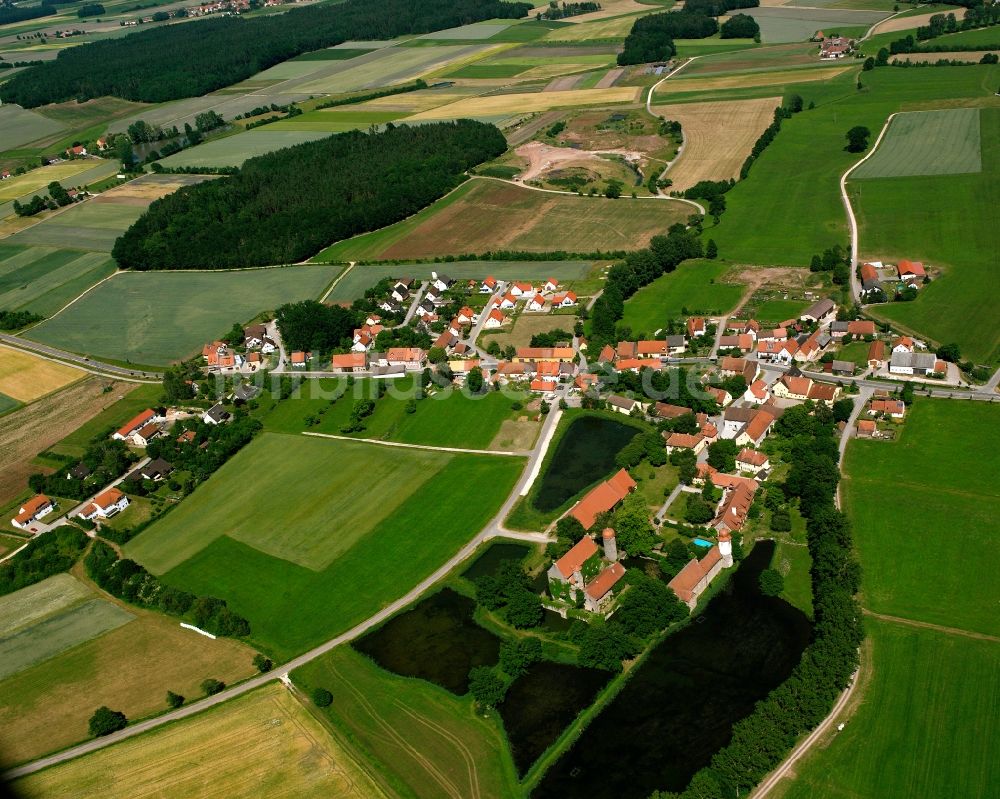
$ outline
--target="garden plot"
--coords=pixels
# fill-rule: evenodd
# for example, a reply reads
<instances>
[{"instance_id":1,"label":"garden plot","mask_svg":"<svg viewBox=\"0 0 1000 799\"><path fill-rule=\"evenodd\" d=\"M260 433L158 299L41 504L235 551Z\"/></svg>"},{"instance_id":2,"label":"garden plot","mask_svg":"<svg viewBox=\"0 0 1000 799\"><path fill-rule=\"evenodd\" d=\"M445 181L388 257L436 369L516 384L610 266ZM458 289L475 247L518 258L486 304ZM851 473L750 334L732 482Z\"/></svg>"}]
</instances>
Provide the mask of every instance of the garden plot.
<instances>
[{"instance_id":1,"label":"garden plot","mask_svg":"<svg viewBox=\"0 0 1000 799\"><path fill-rule=\"evenodd\" d=\"M725 180L739 177L741 166L759 137L772 122L774 110L781 105L781 96L777 97L720 102L691 103L653 107L653 113L666 119L680 121L683 130L684 144L682 152L664 175L673 181L671 190L682 191L703 180Z\"/></svg>"},{"instance_id":2,"label":"garden plot","mask_svg":"<svg viewBox=\"0 0 1000 799\"><path fill-rule=\"evenodd\" d=\"M851 175L852 179L978 173L982 171L980 140L980 110L971 108L902 113L894 117L882 141L872 156L858 167Z\"/></svg>"}]
</instances>

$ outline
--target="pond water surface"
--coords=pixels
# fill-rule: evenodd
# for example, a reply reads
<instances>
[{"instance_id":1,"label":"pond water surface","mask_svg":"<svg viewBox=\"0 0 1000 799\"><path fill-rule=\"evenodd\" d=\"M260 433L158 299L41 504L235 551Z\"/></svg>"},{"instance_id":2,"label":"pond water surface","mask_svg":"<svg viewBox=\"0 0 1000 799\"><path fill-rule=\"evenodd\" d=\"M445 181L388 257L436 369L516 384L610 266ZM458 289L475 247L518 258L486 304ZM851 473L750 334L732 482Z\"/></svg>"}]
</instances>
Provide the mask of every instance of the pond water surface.
<instances>
[{"instance_id":1,"label":"pond water surface","mask_svg":"<svg viewBox=\"0 0 1000 799\"><path fill-rule=\"evenodd\" d=\"M461 575L466 578L472 580L480 577L493 575L504 561L512 561L521 562L531 551L531 547L525 544L517 543L506 543L498 542L491 545L475 559Z\"/></svg>"},{"instance_id":2,"label":"pond water surface","mask_svg":"<svg viewBox=\"0 0 1000 799\"><path fill-rule=\"evenodd\" d=\"M759 573L770 564L774 542L758 542L725 589L713 599L700 617L662 642L642 664L613 702L593 721L573 747L547 772L531 799L557 799L586 796L590 799L645 799L655 790L682 791L693 776L730 738L732 724L748 715L756 702L787 678L808 642L812 626L804 614L781 599L762 596L757 583Z\"/></svg>"},{"instance_id":3,"label":"pond water surface","mask_svg":"<svg viewBox=\"0 0 1000 799\"><path fill-rule=\"evenodd\" d=\"M614 470L616 454L640 432L636 427L601 416L584 416L574 420L565 431L541 480L532 502L538 511L547 512L558 508L583 489Z\"/></svg>"}]
</instances>

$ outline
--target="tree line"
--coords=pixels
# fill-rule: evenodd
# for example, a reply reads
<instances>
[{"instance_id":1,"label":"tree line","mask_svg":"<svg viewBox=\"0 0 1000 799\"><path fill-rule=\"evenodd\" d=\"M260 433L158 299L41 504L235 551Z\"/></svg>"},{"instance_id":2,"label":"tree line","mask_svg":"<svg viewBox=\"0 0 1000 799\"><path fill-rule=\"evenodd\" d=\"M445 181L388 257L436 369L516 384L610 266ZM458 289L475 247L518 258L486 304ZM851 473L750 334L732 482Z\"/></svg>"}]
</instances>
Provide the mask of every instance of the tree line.
<instances>
[{"instance_id":1,"label":"tree line","mask_svg":"<svg viewBox=\"0 0 1000 799\"><path fill-rule=\"evenodd\" d=\"M760 0L688 0L681 11L672 11L641 17L634 23L624 43L622 53L618 54L617 63L621 66L667 60L676 54L674 39L697 39L710 37L720 30L716 17L736 8L758 7ZM743 34L748 28L746 22L740 22L729 30L728 38Z\"/></svg>"},{"instance_id":2,"label":"tree line","mask_svg":"<svg viewBox=\"0 0 1000 799\"><path fill-rule=\"evenodd\" d=\"M496 0L386 0L375 5L365 0L348 0L334 4L319 4L276 15L246 19L228 16L157 28L61 51L57 59L17 75L0 87L0 99L30 108L48 103L88 99L110 95L134 101L159 102L205 94L243 80L260 71L298 55L351 40L392 39L402 35L426 33L493 18L522 18L531 10L531 3Z\"/></svg>"},{"instance_id":3,"label":"tree line","mask_svg":"<svg viewBox=\"0 0 1000 799\"><path fill-rule=\"evenodd\" d=\"M248 160L230 179L210 181L186 187L151 204L148 210L116 241L112 253L120 267L141 270L244 267L299 262L333 242L386 226L418 212L463 182L466 169L504 153L507 146L503 134L493 125L469 120L415 126L390 126L382 133L349 132L287 148Z\"/></svg>"},{"instance_id":4,"label":"tree line","mask_svg":"<svg viewBox=\"0 0 1000 799\"><path fill-rule=\"evenodd\" d=\"M73 526L60 526L49 533L32 539L25 549L20 552L17 557L0 564L0 595L4 595L39 582L53 575L67 571L77 560L86 548L89 539L83 531Z\"/></svg>"},{"instance_id":5,"label":"tree line","mask_svg":"<svg viewBox=\"0 0 1000 799\"><path fill-rule=\"evenodd\" d=\"M798 499L800 511L807 520L807 544L812 559L811 578L815 621L811 640L790 677L755 706L751 714L734 725L730 742L713 756L710 765L696 773L686 790L680 793L656 792L651 799L722 799L738 795L745 796L786 757L799 736L818 725L829 712L840 693L846 688L858 664L858 649L863 639L861 610L854 596L860 588L861 568L854 555L850 521L833 504L839 477L834 413L824 406L808 403L789 410L774 424L792 466L782 489L788 499Z\"/></svg>"}]
</instances>

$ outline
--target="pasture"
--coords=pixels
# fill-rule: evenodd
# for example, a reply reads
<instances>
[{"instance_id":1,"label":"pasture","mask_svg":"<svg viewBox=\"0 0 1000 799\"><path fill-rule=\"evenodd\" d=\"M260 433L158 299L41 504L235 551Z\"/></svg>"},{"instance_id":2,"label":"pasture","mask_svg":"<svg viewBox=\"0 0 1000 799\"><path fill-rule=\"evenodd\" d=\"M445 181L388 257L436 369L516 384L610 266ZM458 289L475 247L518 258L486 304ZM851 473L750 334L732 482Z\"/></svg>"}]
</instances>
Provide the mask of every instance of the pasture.
<instances>
[{"instance_id":1,"label":"pasture","mask_svg":"<svg viewBox=\"0 0 1000 799\"><path fill-rule=\"evenodd\" d=\"M726 196L728 208L719 225L706 229L705 238L715 238L721 253L729 260L750 264L806 266L812 255L847 239L846 217L838 190L840 175L859 159L845 151L845 132L855 125L863 125L874 131L880 130L889 113L941 105L974 107L994 103L986 89L1000 80L999 67L956 67L945 69L908 70L892 68L864 73L866 91L858 92L854 74L845 74L831 81L801 84L795 88L807 105L813 101L817 106L784 122L778 136L754 163L747 179L737 184ZM950 229L967 229L977 238L983 226L967 225L965 209L989 208L981 193L973 204L963 198L954 212L963 219ZM892 237L901 226L915 226L913 203L891 224ZM947 216L953 207L947 203L936 203L921 213ZM862 257L870 257L866 239L873 233L861 232ZM865 196L875 197L874 181L865 181ZM948 177L949 181L979 180L976 176ZM918 183L921 192L927 191L927 181L940 178L924 178ZM895 179L900 187L893 196L904 197L902 179ZM939 238L942 246L953 238L950 233ZM982 279L973 282L976 292L983 287ZM969 314L954 313L954 319L969 318ZM816 78L820 71L800 70ZM985 116L982 141L987 141ZM936 312L943 319L953 315ZM912 253L901 257L920 258ZM984 169L989 160L984 152ZM989 238L984 229L981 238Z\"/></svg>"},{"instance_id":2,"label":"pasture","mask_svg":"<svg viewBox=\"0 0 1000 799\"><path fill-rule=\"evenodd\" d=\"M364 292L382 279L407 275L418 280L430 279L432 271L442 272L457 280L482 279L491 275L500 280L506 281L518 279L535 280L553 277L561 281L572 282L586 278L591 269L591 263L578 261L531 261L517 262L495 261L456 261L445 265L437 264L378 264L356 265L334 287L328 299L332 302L350 302L363 296ZM335 245L319 255L316 260L334 260L335 253L330 253L340 245Z\"/></svg>"},{"instance_id":3,"label":"pasture","mask_svg":"<svg viewBox=\"0 0 1000 799\"><path fill-rule=\"evenodd\" d=\"M49 165L32 170L22 175L17 175L0 182L0 202L11 200L36 192L46 192L48 184L53 181L60 181L67 186L76 185L72 178L79 174L90 170L97 162L86 160L75 160L57 164Z\"/></svg>"},{"instance_id":4,"label":"pasture","mask_svg":"<svg viewBox=\"0 0 1000 799\"><path fill-rule=\"evenodd\" d=\"M85 376L83 371L33 355L23 351L0 345L0 392L21 402L29 402L59 389Z\"/></svg>"},{"instance_id":5,"label":"pasture","mask_svg":"<svg viewBox=\"0 0 1000 799\"><path fill-rule=\"evenodd\" d=\"M773 795L782 799L852 799L856 797L983 797L992 795L1000 777L1000 763L995 755L995 740L1000 731L1000 715L992 711L1000 702L1000 671L995 667L1000 656L1000 643L871 620L866 623L870 658L865 667L865 693L842 733L828 734L817 748L795 767L794 776L779 783Z\"/></svg>"},{"instance_id":6,"label":"pasture","mask_svg":"<svg viewBox=\"0 0 1000 799\"><path fill-rule=\"evenodd\" d=\"M660 277L640 289L625 302L622 324L629 327L637 334L642 332L650 336L666 325L667 321L685 314L685 309L690 313L718 314L725 313L735 307L744 291L743 285L721 282L729 267L716 261L698 260L684 262L673 271Z\"/></svg>"},{"instance_id":7,"label":"pasture","mask_svg":"<svg viewBox=\"0 0 1000 799\"><path fill-rule=\"evenodd\" d=\"M684 149L664 176L673 181L671 190L682 191L703 180L724 180L739 177L741 166L759 137L772 122L774 110L781 105L781 97L722 102L692 103L652 107L655 115L681 122L684 138Z\"/></svg>"},{"instance_id":8,"label":"pasture","mask_svg":"<svg viewBox=\"0 0 1000 799\"><path fill-rule=\"evenodd\" d=\"M28 110L13 104L5 104L0 107L0 130L3 130L3 149L8 150L14 149L65 130L65 125L55 120L49 119L34 111Z\"/></svg>"},{"instance_id":9,"label":"pasture","mask_svg":"<svg viewBox=\"0 0 1000 799\"><path fill-rule=\"evenodd\" d=\"M192 699L201 695L198 684L208 676L231 683L254 674L252 649L234 640L221 638L214 641L181 628L176 619L132 607L127 612L120 603L107 600L106 604L131 617L130 621L0 681L0 762L5 766L29 760L87 738L87 721L95 708L103 704L124 711L131 721L165 710L165 692L170 689Z\"/></svg>"},{"instance_id":10,"label":"pasture","mask_svg":"<svg viewBox=\"0 0 1000 799\"><path fill-rule=\"evenodd\" d=\"M248 159L302 143L323 138L330 134L324 132L297 130L273 130L271 125L265 128L251 130L228 137L213 140L164 158L159 162L165 167L171 168L184 167L210 167L241 166Z\"/></svg>"},{"instance_id":11,"label":"pasture","mask_svg":"<svg viewBox=\"0 0 1000 799\"><path fill-rule=\"evenodd\" d=\"M495 513L520 473L524 460L512 457L424 452L328 439L266 434L229 461L184 504L126 545L126 552L172 585L224 598L251 622L253 638L282 660L347 629L406 592L469 541ZM210 516L224 527L219 537L203 519ZM421 474L402 474L393 463L423 470ZM259 467L263 461L277 478L261 478ZM304 561L309 554L313 569L292 561L289 555ZM187 529L180 522L179 513L190 522ZM276 531L280 539L271 541L268 533ZM394 482L386 476L390 471L399 476Z\"/></svg>"},{"instance_id":12,"label":"pasture","mask_svg":"<svg viewBox=\"0 0 1000 799\"><path fill-rule=\"evenodd\" d=\"M529 93L514 93L465 98L449 104L415 114L409 121L494 117L500 118L517 114L546 111L563 108L632 103L639 101L640 89L636 87L613 87Z\"/></svg>"},{"instance_id":13,"label":"pasture","mask_svg":"<svg viewBox=\"0 0 1000 799\"><path fill-rule=\"evenodd\" d=\"M322 256L341 260L359 258L402 259L481 253L499 250L542 252L555 251L584 252L639 249L647 245L652 236L664 232L672 223L684 221L692 210L691 206L679 202L621 199L617 200L542 192L488 179L472 179L459 189L408 220L334 245Z\"/></svg>"},{"instance_id":14,"label":"pasture","mask_svg":"<svg viewBox=\"0 0 1000 799\"><path fill-rule=\"evenodd\" d=\"M271 683L221 706L174 724L23 779L17 783L18 793L25 798L67 795L99 795L108 799L130 799L160 795L183 799L210 799L217 796L240 797L265 794L272 797L337 797L341 799L377 799L386 796L366 770L356 762L354 754L332 737L293 694L278 683Z\"/></svg>"},{"instance_id":15,"label":"pasture","mask_svg":"<svg viewBox=\"0 0 1000 799\"><path fill-rule=\"evenodd\" d=\"M234 271L122 273L103 283L57 315L31 329L28 338L88 355L141 364L165 364L191 356L204 344L228 330L234 322L248 321L262 311L272 309L283 303L318 297L339 271L338 267L310 265ZM218 298L224 295L227 301L220 305Z\"/></svg>"},{"instance_id":16,"label":"pasture","mask_svg":"<svg viewBox=\"0 0 1000 799\"><path fill-rule=\"evenodd\" d=\"M903 113L894 117L883 139L875 153L852 173L852 179L883 178L971 173L979 173L982 169L980 141L980 108L957 108L943 110Z\"/></svg>"},{"instance_id":17,"label":"pasture","mask_svg":"<svg viewBox=\"0 0 1000 799\"><path fill-rule=\"evenodd\" d=\"M807 300L802 300L773 298L775 299L767 299L757 302L752 299L748 302L746 316L753 318L761 322L766 322L776 324L791 318L795 318L811 304Z\"/></svg>"},{"instance_id":18,"label":"pasture","mask_svg":"<svg viewBox=\"0 0 1000 799\"><path fill-rule=\"evenodd\" d=\"M320 686L333 693L333 703L321 712L341 737L351 741L364 754L369 766L385 777L392 787L404 787L418 799L465 799L469 797L497 798L520 795L511 758L500 721L494 713L485 718L475 711L470 697L458 697L427 681L400 677L378 668L372 661L347 647L340 647L292 673L294 683L306 692Z\"/></svg>"},{"instance_id":19,"label":"pasture","mask_svg":"<svg viewBox=\"0 0 1000 799\"><path fill-rule=\"evenodd\" d=\"M572 332L576 319L572 316L557 314L540 314L522 313L515 321L513 325L504 330L490 333L488 337L480 339L485 346L492 342L496 342L502 347L510 346L519 347L529 346L531 338L536 334L545 333L556 330L564 330L570 334L569 339L572 339Z\"/></svg>"},{"instance_id":20,"label":"pasture","mask_svg":"<svg viewBox=\"0 0 1000 799\"><path fill-rule=\"evenodd\" d=\"M786 6L782 7L763 7L739 10L739 12L753 16L760 26L762 42L775 43L795 42L808 40L815 32L822 30L828 34L850 28L859 28L863 30L889 16L891 12L872 11L852 9L819 9Z\"/></svg>"},{"instance_id":21,"label":"pasture","mask_svg":"<svg viewBox=\"0 0 1000 799\"><path fill-rule=\"evenodd\" d=\"M1000 492L995 483L1000 442L1000 412L992 404L920 399L909 410L898 439L893 442L858 440L850 442L845 460L846 479L843 485L844 503L854 523L854 533L864 573L863 605L870 610L908 619L995 635L1000 632L995 606L993 570L988 558L968 558L968 552L997 536L992 512Z\"/></svg>"},{"instance_id":22,"label":"pasture","mask_svg":"<svg viewBox=\"0 0 1000 799\"><path fill-rule=\"evenodd\" d=\"M983 363L993 362L1000 354L1000 326L995 324L995 309L1000 299L1000 289L996 280L997 251L995 209L1000 206L1000 108L981 110L982 144L982 171L978 173L873 179L848 184L860 228L860 257L885 260L892 263L901 258L922 260L944 273L920 290L917 300L907 303L893 303L875 307L876 314L940 343L958 342L964 358ZM904 199L915 191L927 192L936 202L915 207ZM948 71L967 69L959 66Z\"/></svg>"}]
</instances>

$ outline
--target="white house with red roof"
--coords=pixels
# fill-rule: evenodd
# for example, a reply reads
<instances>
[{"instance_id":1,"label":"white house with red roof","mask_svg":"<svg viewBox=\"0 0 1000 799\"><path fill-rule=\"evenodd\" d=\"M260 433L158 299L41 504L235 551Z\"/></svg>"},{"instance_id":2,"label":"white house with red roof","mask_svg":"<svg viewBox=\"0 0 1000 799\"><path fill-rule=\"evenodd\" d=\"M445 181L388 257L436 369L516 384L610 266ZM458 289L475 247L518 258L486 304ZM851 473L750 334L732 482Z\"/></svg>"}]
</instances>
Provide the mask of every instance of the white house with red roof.
<instances>
[{"instance_id":1,"label":"white house with red roof","mask_svg":"<svg viewBox=\"0 0 1000 799\"><path fill-rule=\"evenodd\" d=\"M54 505L48 497L42 494L33 497L18 508L18 512L11 520L11 524L16 528L25 530L29 529L32 523L41 518L51 513L54 509Z\"/></svg>"},{"instance_id":2,"label":"white house with red roof","mask_svg":"<svg viewBox=\"0 0 1000 799\"><path fill-rule=\"evenodd\" d=\"M518 297L533 294L535 293L535 289L531 283L520 281L515 281L509 285L509 294Z\"/></svg>"},{"instance_id":3,"label":"white house with red roof","mask_svg":"<svg viewBox=\"0 0 1000 799\"><path fill-rule=\"evenodd\" d=\"M542 290L546 292L553 292L557 290L559 286L559 282L554 278L549 277L545 282L543 286Z\"/></svg>"},{"instance_id":4,"label":"white house with red roof","mask_svg":"<svg viewBox=\"0 0 1000 799\"><path fill-rule=\"evenodd\" d=\"M922 262L914 262L907 260L901 260L897 265L897 271L900 280L909 283L920 283L926 276L926 271Z\"/></svg>"},{"instance_id":5,"label":"white house with red roof","mask_svg":"<svg viewBox=\"0 0 1000 799\"><path fill-rule=\"evenodd\" d=\"M147 409L138 414L127 422L112 435L112 438L116 440L127 440L131 439L133 435L149 424L154 423L160 423L165 421L164 417L158 415L157 412L151 409Z\"/></svg>"},{"instance_id":6,"label":"white house with red roof","mask_svg":"<svg viewBox=\"0 0 1000 799\"><path fill-rule=\"evenodd\" d=\"M489 313L483 325L483 329L497 329L508 323L509 319L502 311L494 307Z\"/></svg>"},{"instance_id":7,"label":"white house with red roof","mask_svg":"<svg viewBox=\"0 0 1000 799\"><path fill-rule=\"evenodd\" d=\"M749 386L743 396L744 401L752 404L759 405L763 404L770 398L771 394L767 384L764 380L758 379Z\"/></svg>"},{"instance_id":8,"label":"white house with red roof","mask_svg":"<svg viewBox=\"0 0 1000 799\"><path fill-rule=\"evenodd\" d=\"M563 308L575 306L578 301L577 295L572 291L568 291L555 294L552 299L552 308Z\"/></svg>"},{"instance_id":9,"label":"white house with red roof","mask_svg":"<svg viewBox=\"0 0 1000 799\"><path fill-rule=\"evenodd\" d=\"M526 310L531 311L540 311L544 310L545 304L545 299L543 295L538 292L527 301Z\"/></svg>"},{"instance_id":10,"label":"white house with red roof","mask_svg":"<svg viewBox=\"0 0 1000 799\"><path fill-rule=\"evenodd\" d=\"M116 488L111 487L97 495L92 502L79 511L78 516L87 520L93 520L97 518L105 519L113 516L125 509L130 504L128 497Z\"/></svg>"},{"instance_id":11,"label":"white house with red roof","mask_svg":"<svg viewBox=\"0 0 1000 799\"><path fill-rule=\"evenodd\" d=\"M770 464L768 454L755 450L744 448L736 457L736 467L738 471L752 474L756 474L763 470L770 470Z\"/></svg>"},{"instance_id":12,"label":"white house with red roof","mask_svg":"<svg viewBox=\"0 0 1000 799\"><path fill-rule=\"evenodd\" d=\"M487 276L482 282L479 289L479 293L484 294L489 294L494 292L498 285L498 281L492 276Z\"/></svg>"}]
</instances>

